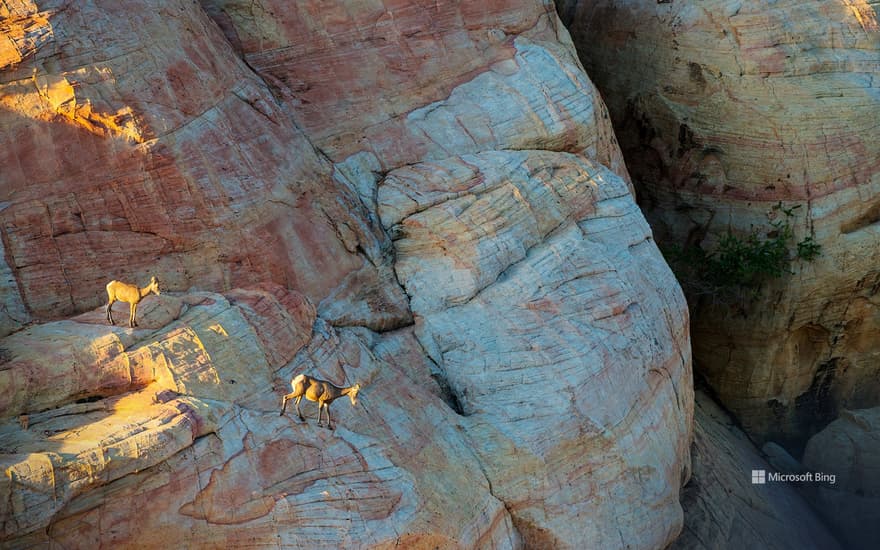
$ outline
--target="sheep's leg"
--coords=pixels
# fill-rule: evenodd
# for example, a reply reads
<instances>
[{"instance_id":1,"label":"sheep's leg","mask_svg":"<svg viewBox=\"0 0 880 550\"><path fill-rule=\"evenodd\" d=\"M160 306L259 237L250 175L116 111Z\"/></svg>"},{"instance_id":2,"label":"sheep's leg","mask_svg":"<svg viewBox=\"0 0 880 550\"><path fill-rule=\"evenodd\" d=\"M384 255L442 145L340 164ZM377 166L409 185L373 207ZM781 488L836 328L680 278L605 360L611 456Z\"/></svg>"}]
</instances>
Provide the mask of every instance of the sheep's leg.
<instances>
[{"instance_id":1,"label":"sheep's leg","mask_svg":"<svg viewBox=\"0 0 880 550\"><path fill-rule=\"evenodd\" d=\"M324 406L326 410L327 416L327 426L329 430L333 430L331 419L329 411L329 403L326 403Z\"/></svg>"},{"instance_id":2,"label":"sheep's leg","mask_svg":"<svg viewBox=\"0 0 880 550\"><path fill-rule=\"evenodd\" d=\"M322 415L324 406L323 402L319 401L318 404L318 426L322 426Z\"/></svg>"},{"instance_id":3,"label":"sheep's leg","mask_svg":"<svg viewBox=\"0 0 880 550\"><path fill-rule=\"evenodd\" d=\"M300 396L296 397L295 402L295 408L299 418L301 421L305 421L305 419L302 414L300 410L300 402L302 398L301 394Z\"/></svg>"},{"instance_id":4,"label":"sheep's leg","mask_svg":"<svg viewBox=\"0 0 880 550\"><path fill-rule=\"evenodd\" d=\"M286 410L287 403L289 398L289 393L288 395L284 395L282 399L282 408L279 416L283 416Z\"/></svg>"},{"instance_id":5,"label":"sheep's leg","mask_svg":"<svg viewBox=\"0 0 880 550\"><path fill-rule=\"evenodd\" d=\"M136 320L137 304L136 302L131 304L130 311L130 327L133 328L137 326Z\"/></svg>"},{"instance_id":6,"label":"sheep's leg","mask_svg":"<svg viewBox=\"0 0 880 550\"><path fill-rule=\"evenodd\" d=\"M115 302L115 300L111 299L108 303L106 307L106 315L107 319L111 325L115 325L115 322L113 321L112 314L112 306Z\"/></svg>"}]
</instances>

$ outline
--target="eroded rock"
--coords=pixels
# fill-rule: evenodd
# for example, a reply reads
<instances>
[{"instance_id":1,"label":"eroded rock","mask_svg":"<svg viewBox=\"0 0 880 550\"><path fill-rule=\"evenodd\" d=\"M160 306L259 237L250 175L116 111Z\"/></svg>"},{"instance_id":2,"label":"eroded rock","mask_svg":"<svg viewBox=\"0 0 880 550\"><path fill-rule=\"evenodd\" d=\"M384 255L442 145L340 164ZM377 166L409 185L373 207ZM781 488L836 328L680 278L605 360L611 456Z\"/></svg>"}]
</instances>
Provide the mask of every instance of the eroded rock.
<instances>
[{"instance_id":1,"label":"eroded rock","mask_svg":"<svg viewBox=\"0 0 880 550\"><path fill-rule=\"evenodd\" d=\"M727 230L745 236L755 227L763 237L782 216L774 205L793 210L793 244L811 236L822 252L813 262L795 261L781 281L766 283L758 299L744 298L729 305L713 303L717 295L694 296L694 358L726 407L735 413L749 433L762 441L775 440L799 455L807 438L835 418L838 409L872 407L880 403L880 376L876 336L880 323L877 297L880 259L878 201L880 194L880 138L878 132L880 31L876 3L861 1L785 1L733 0L654 2L615 0L587 2L561 0L556 3L588 71L605 98L647 216L662 244L700 245L710 252Z\"/></svg>"},{"instance_id":2,"label":"eroded rock","mask_svg":"<svg viewBox=\"0 0 880 550\"><path fill-rule=\"evenodd\" d=\"M232 291L227 297L206 292L182 297L193 304L180 319L153 333L126 331L133 341L121 352L141 382L112 396L65 404L61 391L34 379L45 393L56 396L57 404L43 411L29 410L28 426L19 423L16 410L4 406L0 438L5 476L0 484L4 546L23 547L44 544L135 544L142 546L237 544L255 540L292 541L313 548L348 546L381 547L388 545L518 548L519 537L502 502L493 496L452 410L429 389L432 383L427 363L410 330L381 336L364 329L338 331L319 319L313 333L314 311L302 297L274 287ZM308 418L304 424L293 415L279 416L280 400L294 374L305 371L342 384L357 379L364 387L359 408L341 401L331 409L337 426L333 432L315 425L315 404L308 402L302 407ZM68 339L95 337L94 330L113 336L120 328L59 321L38 328L66 334ZM65 372L68 378L101 365L88 364ZM86 391L99 392L99 382L81 379ZM268 346L277 341L298 343L287 349ZM17 344L10 336L1 342L15 353Z\"/></svg>"},{"instance_id":3,"label":"eroded rock","mask_svg":"<svg viewBox=\"0 0 880 550\"><path fill-rule=\"evenodd\" d=\"M681 520L677 487L687 479L692 399L686 309L671 273L662 261L624 180L602 167L574 154L539 151L495 151L412 166L390 173L378 190L380 214L396 245L398 276L410 297L420 343L437 364L466 417L464 424L496 496L504 501L528 547L613 547L630 544L659 548L676 538ZM621 506L637 500L639 507ZM650 509L650 522L641 513Z\"/></svg>"},{"instance_id":4,"label":"eroded rock","mask_svg":"<svg viewBox=\"0 0 880 550\"><path fill-rule=\"evenodd\" d=\"M104 285L113 278L142 285L152 275L158 276L165 290L181 291L192 287L221 291L268 281L299 289L317 304L350 274L378 260L385 238L378 226L370 224L356 196L332 178L332 169L276 101L265 83L237 56L213 21L193 2L147 0L137 5L101 1L72 5L63 2L15 3L3 25L4 36L12 37L19 58L5 65L0 83L0 162L4 167L0 189L0 228L8 270L1 268L2 304L9 319L0 321L6 332L29 320L22 307L37 320L66 317L101 304ZM380 298L406 311L403 294L385 290ZM393 278L378 287L393 288Z\"/></svg>"}]
</instances>

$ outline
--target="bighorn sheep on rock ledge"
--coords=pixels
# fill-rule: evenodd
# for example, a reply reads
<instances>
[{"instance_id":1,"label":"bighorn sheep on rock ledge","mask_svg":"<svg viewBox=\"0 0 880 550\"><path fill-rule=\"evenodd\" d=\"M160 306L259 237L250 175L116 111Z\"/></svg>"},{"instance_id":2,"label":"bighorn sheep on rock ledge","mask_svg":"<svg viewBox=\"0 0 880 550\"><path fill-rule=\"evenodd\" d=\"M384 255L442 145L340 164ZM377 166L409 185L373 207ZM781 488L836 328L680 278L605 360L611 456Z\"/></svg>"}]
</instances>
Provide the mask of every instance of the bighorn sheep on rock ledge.
<instances>
[{"instance_id":1,"label":"bighorn sheep on rock ledge","mask_svg":"<svg viewBox=\"0 0 880 550\"><path fill-rule=\"evenodd\" d=\"M151 292L160 295L158 279L152 277L149 285L143 288L139 288L135 285L133 285L114 280L107 284L106 288L108 295L108 303L106 307L107 319L111 325L115 325L112 316L111 306L117 301L128 302L130 305L129 326L133 329L137 324L135 319L137 310L138 303Z\"/></svg>"},{"instance_id":2,"label":"bighorn sheep on rock ledge","mask_svg":"<svg viewBox=\"0 0 880 550\"><path fill-rule=\"evenodd\" d=\"M295 407L300 420L305 421L299 407L303 395L309 400L318 403L318 425L321 426L322 410L327 410L327 427L332 430L329 408L330 403L344 395L349 396L352 405L357 405L357 394L360 388L359 384L344 388L338 387L326 381L314 378L303 374L299 374L291 380L291 385L293 392L283 396L281 415L283 416L286 410L287 402L295 398Z\"/></svg>"}]
</instances>

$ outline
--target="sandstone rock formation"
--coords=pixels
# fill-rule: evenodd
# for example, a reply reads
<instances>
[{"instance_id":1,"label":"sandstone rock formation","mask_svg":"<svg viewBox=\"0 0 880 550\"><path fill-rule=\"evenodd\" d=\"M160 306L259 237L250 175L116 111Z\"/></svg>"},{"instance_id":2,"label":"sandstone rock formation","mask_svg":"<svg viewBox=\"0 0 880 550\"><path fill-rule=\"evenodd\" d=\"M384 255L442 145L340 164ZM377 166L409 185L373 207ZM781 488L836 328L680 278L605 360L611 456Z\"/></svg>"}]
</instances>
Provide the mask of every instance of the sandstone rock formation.
<instances>
[{"instance_id":1,"label":"sandstone rock formation","mask_svg":"<svg viewBox=\"0 0 880 550\"><path fill-rule=\"evenodd\" d=\"M365 2L339 0L332 3L310 0L290 5L282 0L202 0L202 4L249 64L265 80L313 142L335 162L342 163L354 155L368 154L378 160L376 171L386 171L410 163L485 150L515 148L581 151L623 175L626 171L606 111L592 84L583 72L566 31L560 24L551 4L519 0L501 0L471 5L467 3Z\"/></svg>"},{"instance_id":2,"label":"sandstone rock formation","mask_svg":"<svg viewBox=\"0 0 880 550\"><path fill-rule=\"evenodd\" d=\"M382 221L395 240L397 274L411 299L419 342L442 370L466 418L466 425L495 494L505 502L529 547L618 547L636 540L647 546L665 545L675 537L682 517L677 499L678 486L687 478L691 414L691 387L685 306L670 271L658 256L649 231L623 180L608 170L573 154L542 151L496 151L419 164L391 172L380 185L378 199ZM612 486L625 502L642 502L638 508L622 509L604 496Z\"/></svg>"},{"instance_id":3,"label":"sandstone rock formation","mask_svg":"<svg viewBox=\"0 0 880 550\"><path fill-rule=\"evenodd\" d=\"M880 408L843 411L839 418L811 438L807 444L803 464L810 471L835 475L835 484L819 484L811 488L810 495L816 509L820 510L830 523L836 527L841 539L846 541L850 547L858 549L874 548L880 536Z\"/></svg>"},{"instance_id":4,"label":"sandstone rock formation","mask_svg":"<svg viewBox=\"0 0 880 550\"><path fill-rule=\"evenodd\" d=\"M859 408L880 404L880 366L876 336L880 323L880 238L880 201L880 134L876 131L880 109L880 31L876 1L723 0L658 2L557 0L560 16L569 26L586 67L607 102L643 206L660 242L714 247L720 235L730 230L742 234L753 228L770 228L766 215L775 203L794 208L795 241L812 235L823 251L813 263L794 262L791 275L766 285L759 299L731 306L712 306L710 297L694 305L693 335L695 360L721 399L757 438L778 440L798 452L807 437L835 417L840 407Z\"/></svg>"},{"instance_id":5,"label":"sandstone rock formation","mask_svg":"<svg viewBox=\"0 0 880 550\"><path fill-rule=\"evenodd\" d=\"M828 550L839 548L838 543L793 485L783 483L751 484L751 469L772 470L747 437L719 407L701 390L695 395L694 462L693 476L681 495L686 517L682 534L670 548L678 550L712 550L754 548L769 549L805 549Z\"/></svg>"},{"instance_id":6,"label":"sandstone rock formation","mask_svg":"<svg viewBox=\"0 0 880 550\"><path fill-rule=\"evenodd\" d=\"M0 226L9 276L3 276L4 334L26 319L21 303L36 320L64 316L96 306L105 298L95 291L112 279L144 282L159 272L166 288L183 290L192 286L219 290L269 280L302 290L314 300L321 300L348 275L370 264L382 265L384 237L360 211L358 197L331 177L331 169L274 99L265 83L237 56L210 18L192 2L155 0L132 5L98 1L70 7L64 2L16 2L4 8L5 61L0 89L0 163L4 168L0 199ZM405 298L387 279L381 287L386 316L391 311L399 325L407 321Z\"/></svg>"},{"instance_id":7,"label":"sandstone rock formation","mask_svg":"<svg viewBox=\"0 0 880 550\"><path fill-rule=\"evenodd\" d=\"M300 296L274 287L219 294L186 294L182 315L157 330L130 331L87 323L87 319L42 324L3 340L7 372L21 372L50 334L56 343L51 373L29 378L46 382L41 395L55 407L30 416L27 431L13 419L3 428L3 546L24 547L50 542L64 546L115 544L154 548L168 545L235 546L256 540L280 540L311 548L346 546L380 547L397 543L409 546L514 547L518 539L503 504L492 496L478 464L457 427L456 415L438 398L425 390L430 374L424 361L401 365L374 355L371 346L392 359L418 347L409 331L383 337L333 328L319 320L315 337L311 339L316 310ZM314 410L304 407L310 418L304 425L292 416L279 417L280 396L293 371L307 368L337 382L358 379L366 386L364 407L334 406L337 428L334 432L315 427ZM82 348L111 350L113 341L119 349L98 362L90 357L72 355ZM4 407L5 414L14 414L22 408Z\"/></svg>"},{"instance_id":8,"label":"sandstone rock formation","mask_svg":"<svg viewBox=\"0 0 880 550\"><path fill-rule=\"evenodd\" d=\"M606 110L550 4L519 0L474 4L330 2L147 1L123 5L98 0L79 5L59 2L3 4L2 151L15 170L2 176L0 218L6 265L0 267L5 334L32 320L68 319L30 326L5 338L0 378L0 442L4 450L3 543L16 547L48 543L229 546L291 543L307 547L663 548L681 531L680 486L688 479L693 400L685 300L636 205ZM340 383L362 382L361 408L333 405L339 428L333 433L277 413L291 377L303 371ZM144 299L140 331L106 326L99 306L107 279L145 279L158 272L167 290L202 289Z\"/></svg>"}]
</instances>

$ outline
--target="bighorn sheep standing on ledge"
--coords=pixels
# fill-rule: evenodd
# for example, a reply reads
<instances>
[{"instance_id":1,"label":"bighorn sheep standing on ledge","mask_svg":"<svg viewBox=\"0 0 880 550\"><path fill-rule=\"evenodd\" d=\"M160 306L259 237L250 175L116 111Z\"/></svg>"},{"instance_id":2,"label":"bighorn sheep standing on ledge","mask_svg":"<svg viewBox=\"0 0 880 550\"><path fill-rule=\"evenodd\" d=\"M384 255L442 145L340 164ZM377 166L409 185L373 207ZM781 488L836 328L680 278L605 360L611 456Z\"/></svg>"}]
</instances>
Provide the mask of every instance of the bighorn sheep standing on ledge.
<instances>
[{"instance_id":1,"label":"bighorn sheep standing on ledge","mask_svg":"<svg viewBox=\"0 0 880 550\"><path fill-rule=\"evenodd\" d=\"M112 317L112 305L117 301L126 302L130 304L130 309L129 322L131 329L138 325L135 320L138 303L151 292L160 295L158 279L152 277L149 285L143 288L139 288L135 285L133 285L114 280L107 284L106 288L108 295L108 302L106 309L107 319L111 325L115 324Z\"/></svg>"},{"instance_id":2,"label":"bighorn sheep standing on ledge","mask_svg":"<svg viewBox=\"0 0 880 550\"><path fill-rule=\"evenodd\" d=\"M344 395L348 395L353 406L357 404L357 394L360 388L359 384L343 388L338 387L328 382L305 375L301 373L292 379L291 384L293 391L283 397L281 415L283 416L286 410L287 402L295 398L295 407L300 420L305 421L299 407L303 395L309 400L318 403L318 425L321 426L322 411L327 410L327 427L332 430L329 408L330 403Z\"/></svg>"}]
</instances>

